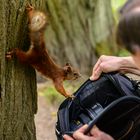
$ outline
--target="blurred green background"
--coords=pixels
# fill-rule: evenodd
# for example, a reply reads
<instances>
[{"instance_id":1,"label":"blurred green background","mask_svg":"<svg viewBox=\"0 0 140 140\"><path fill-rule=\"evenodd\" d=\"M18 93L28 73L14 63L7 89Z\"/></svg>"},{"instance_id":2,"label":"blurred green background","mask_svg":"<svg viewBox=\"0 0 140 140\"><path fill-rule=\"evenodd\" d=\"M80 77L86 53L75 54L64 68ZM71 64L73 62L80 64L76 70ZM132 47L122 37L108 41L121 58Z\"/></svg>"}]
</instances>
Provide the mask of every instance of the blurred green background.
<instances>
[{"instance_id":1,"label":"blurred green background","mask_svg":"<svg viewBox=\"0 0 140 140\"><path fill-rule=\"evenodd\" d=\"M119 20L119 16L120 16L118 12L120 8L126 0L46 0L47 11L49 16L49 24L46 31L46 46L51 56L57 64L63 66L66 62L70 62L73 66L79 70L82 76L81 78L75 81L65 81L64 86L67 92L71 94L75 92L80 86L84 82L88 79L91 74L93 66L101 55L107 55L124 56L131 55L122 47L117 45L115 41L115 36L117 24ZM50 135L50 139L48 138L45 139L51 140L54 138L55 140L54 128L57 117L57 111L59 106L65 98L57 92L53 85L53 83L49 80L42 80L40 75L38 75L38 94L39 94L38 98L39 112L37 115L38 120L45 120L47 121L45 127L43 121L43 129L40 133L40 121L37 127L37 134L39 140L45 140L43 139L39 139L40 136L44 136L48 129L49 128L50 133L46 135ZM45 119L43 119L40 117L44 115L46 111ZM42 134L45 129L46 126L46 131ZM43 105L45 101L45 106Z\"/></svg>"},{"instance_id":2,"label":"blurred green background","mask_svg":"<svg viewBox=\"0 0 140 140\"><path fill-rule=\"evenodd\" d=\"M65 65L65 62L69 62L75 67L80 70L80 71L83 76L79 81L73 82L69 81L64 83L65 88L71 93L74 93L79 86L90 76L92 68L101 54L109 55L124 56L130 55L126 50L121 47L118 47L115 41L115 36L116 28L119 18L119 10L126 0L94 0L96 1L91 0L85 1L87 0L74 0L73 2L62 0L48 0L46 6L47 4L47 10L50 16L49 21L50 25L48 27L46 31L46 38L47 48L55 61L61 65ZM39 94L46 97L49 102L55 104L60 103L65 99L61 95L57 93L52 84L47 82L46 87L44 88L39 88Z\"/></svg>"}]
</instances>

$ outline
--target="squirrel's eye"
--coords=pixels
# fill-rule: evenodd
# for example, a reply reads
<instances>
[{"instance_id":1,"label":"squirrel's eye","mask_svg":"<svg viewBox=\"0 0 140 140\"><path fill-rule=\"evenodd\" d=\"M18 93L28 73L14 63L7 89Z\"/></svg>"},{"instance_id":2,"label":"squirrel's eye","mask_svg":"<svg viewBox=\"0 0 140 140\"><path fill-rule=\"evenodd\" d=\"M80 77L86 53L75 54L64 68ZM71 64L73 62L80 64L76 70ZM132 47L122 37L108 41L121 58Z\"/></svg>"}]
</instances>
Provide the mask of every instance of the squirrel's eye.
<instances>
[{"instance_id":1,"label":"squirrel's eye","mask_svg":"<svg viewBox=\"0 0 140 140\"><path fill-rule=\"evenodd\" d=\"M79 74L75 73L74 72L74 76L77 76Z\"/></svg>"}]
</instances>

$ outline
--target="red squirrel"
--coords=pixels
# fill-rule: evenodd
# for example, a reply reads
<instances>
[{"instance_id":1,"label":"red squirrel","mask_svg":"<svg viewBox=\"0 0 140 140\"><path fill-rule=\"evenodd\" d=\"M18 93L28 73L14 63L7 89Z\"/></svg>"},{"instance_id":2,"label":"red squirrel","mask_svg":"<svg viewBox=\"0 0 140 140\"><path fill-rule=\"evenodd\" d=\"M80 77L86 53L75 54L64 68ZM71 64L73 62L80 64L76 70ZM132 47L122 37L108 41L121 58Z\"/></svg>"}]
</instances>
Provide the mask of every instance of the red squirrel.
<instances>
[{"instance_id":1,"label":"red squirrel","mask_svg":"<svg viewBox=\"0 0 140 140\"><path fill-rule=\"evenodd\" d=\"M12 56L16 56L17 59L22 63L29 64L43 75L48 78L52 79L52 80L57 91L66 97L73 97L73 95L68 94L65 90L63 86L63 81L66 80L73 80L77 79L80 75L78 71L77 71L69 64L68 63L63 67L58 66L52 59L49 55L47 50L46 50L44 38L44 34L47 24L47 17L43 12L36 10L30 5L28 5L26 9L27 9L27 12L29 20L29 36L30 34L31 45L28 51L26 52L23 51L17 48L16 48L9 52L7 52L6 56L7 58L11 58Z\"/></svg>"}]
</instances>

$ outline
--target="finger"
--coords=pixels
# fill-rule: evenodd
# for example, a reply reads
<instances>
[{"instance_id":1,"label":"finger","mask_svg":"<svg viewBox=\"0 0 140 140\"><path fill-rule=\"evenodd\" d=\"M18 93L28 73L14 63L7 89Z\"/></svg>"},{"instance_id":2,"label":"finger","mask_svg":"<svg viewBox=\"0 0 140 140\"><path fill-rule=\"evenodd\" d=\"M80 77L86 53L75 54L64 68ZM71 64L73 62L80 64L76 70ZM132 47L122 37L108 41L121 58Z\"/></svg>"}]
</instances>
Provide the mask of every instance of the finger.
<instances>
[{"instance_id":1,"label":"finger","mask_svg":"<svg viewBox=\"0 0 140 140\"><path fill-rule=\"evenodd\" d=\"M96 137L101 136L99 135L103 132L99 130L99 128L94 126L91 130L90 133L92 135Z\"/></svg>"},{"instance_id":2,"label":"finger","mask_svg":"<svg viewBox=\"0 0 140 140\"><path fill-rule=\"evenodd\" d=\"M75 140L73 138L65 134L66 135L63 135L64 140Z\"/></svg>"},{"instance_id":3,"label":"finger","mask_svg":"<svg viewBox=\"0 0 140 140\"><path fill-rule=\"evenodd\" d=\"M94 66L93 71L93 72L96 71L97 67L98 68L102 61L101 62L101 58L100 57Z\"/></svg>"},{"instance_id":4,"label":"finger","mask_svg":"<svg viewBox=\"0 0 140 140\"><path fill-rule=\"evenodd\" d=\"M96 71L102 62L106 62L110 60L112 60L112 56L109 56L104 55L100 56L100 57L96 63L93 69L93 72Z\"/></svg>"},{"instance_id":5,"label":"finger","mask_svg":"<svg viewBox=\"0 0 140 140\"><path fill-rule=\"evenodd\" d=\"M84 136L84 133L88 127L88 125L87 124L83 126L76 131L73 135L73 137L77 140L84 140L88 138L85 134Z\"/></svg>"},{"instance_id":6,"label":"finger","mask_svg":"<svg viewBox=\"0 0 140 140\"><path fill-rule=\"evenodd\" d=\"M89 78L92 80L97 80L100 76L102 72L102 70L100 66L96 69L96 70L92 76L92 77Z\"/></svg>"},{"instance_id":7,"label":"finger","mask_svg":"<svg viewBox=\"0 0 140 140\"><path fill-rule=\"evenodd\" d=\"M94 66L93 71L92 69L92 74L90 78L90 80L94 80L95 71L97 70L101 63L101 60L100 57Z\"/></svg>"},{"instance_id":8,"label":"finger","mask_svg":"<svg viewBox=\"0 0 140 140\"><path fill-rule=\"evenodd\" d=\"M89 140L89 136L85 135L84 134L84 133L78 131L73 134L73 138L76 140Z\"/></svg>"},{"instance_id":9,"label":"finger","mask_svg":"<svg viewBox=\"0 0 140 140\"><path fill-rule=\"evenodd\" d=\"M111 136L98 129L97 127L93 127L93 128L90 132L91 135L94 136L95 140L114 140Z\"/></svg>"},{"instance_id":10,"label":"finger","mask_svg":"<svg viewBox=\"0 0 140 140\"><path fill-rule=\"evenodd\" d=\"M88 127L88 125L86 124L84 125L80 128L76 131L79 132L84 133Z\"/></svg>"}]
</instances>

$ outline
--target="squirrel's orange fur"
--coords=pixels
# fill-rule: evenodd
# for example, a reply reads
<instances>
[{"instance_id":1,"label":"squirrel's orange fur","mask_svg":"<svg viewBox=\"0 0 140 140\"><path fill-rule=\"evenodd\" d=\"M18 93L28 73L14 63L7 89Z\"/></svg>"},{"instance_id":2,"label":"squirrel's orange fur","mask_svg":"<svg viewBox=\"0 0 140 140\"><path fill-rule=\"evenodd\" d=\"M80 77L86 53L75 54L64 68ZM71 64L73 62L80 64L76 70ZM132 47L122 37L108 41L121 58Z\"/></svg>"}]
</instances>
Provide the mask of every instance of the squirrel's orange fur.
<instances>
[{"instance_id":1,"label":"squirrel's orange fur","mask_svg":"<svg viewBox=\"0 0 140 140\"><path fill-rule=\"evenodd\" d=\"M58 66L51 58L49 55L47 50L46 50L44 38L44 32L46 28L47 24L47 22L46 15L42 12L35 10L34 9L32 6L28 6L27 9L29 21L29 27L31 44L30 49L26 52L23 51L17 48L7 53L7 58L13 56L11 55L15 55L20 62L31 65L33 67L43 75L48 78L52 79L52 80L57 91L59 92L66 97L71 97L65 90L63 86L63 81L66 80L73 80L78 78L79 77L79 73L70 66L70 64L66 64L66 66L62 67Z\"/></svg>"}]
</instances>

